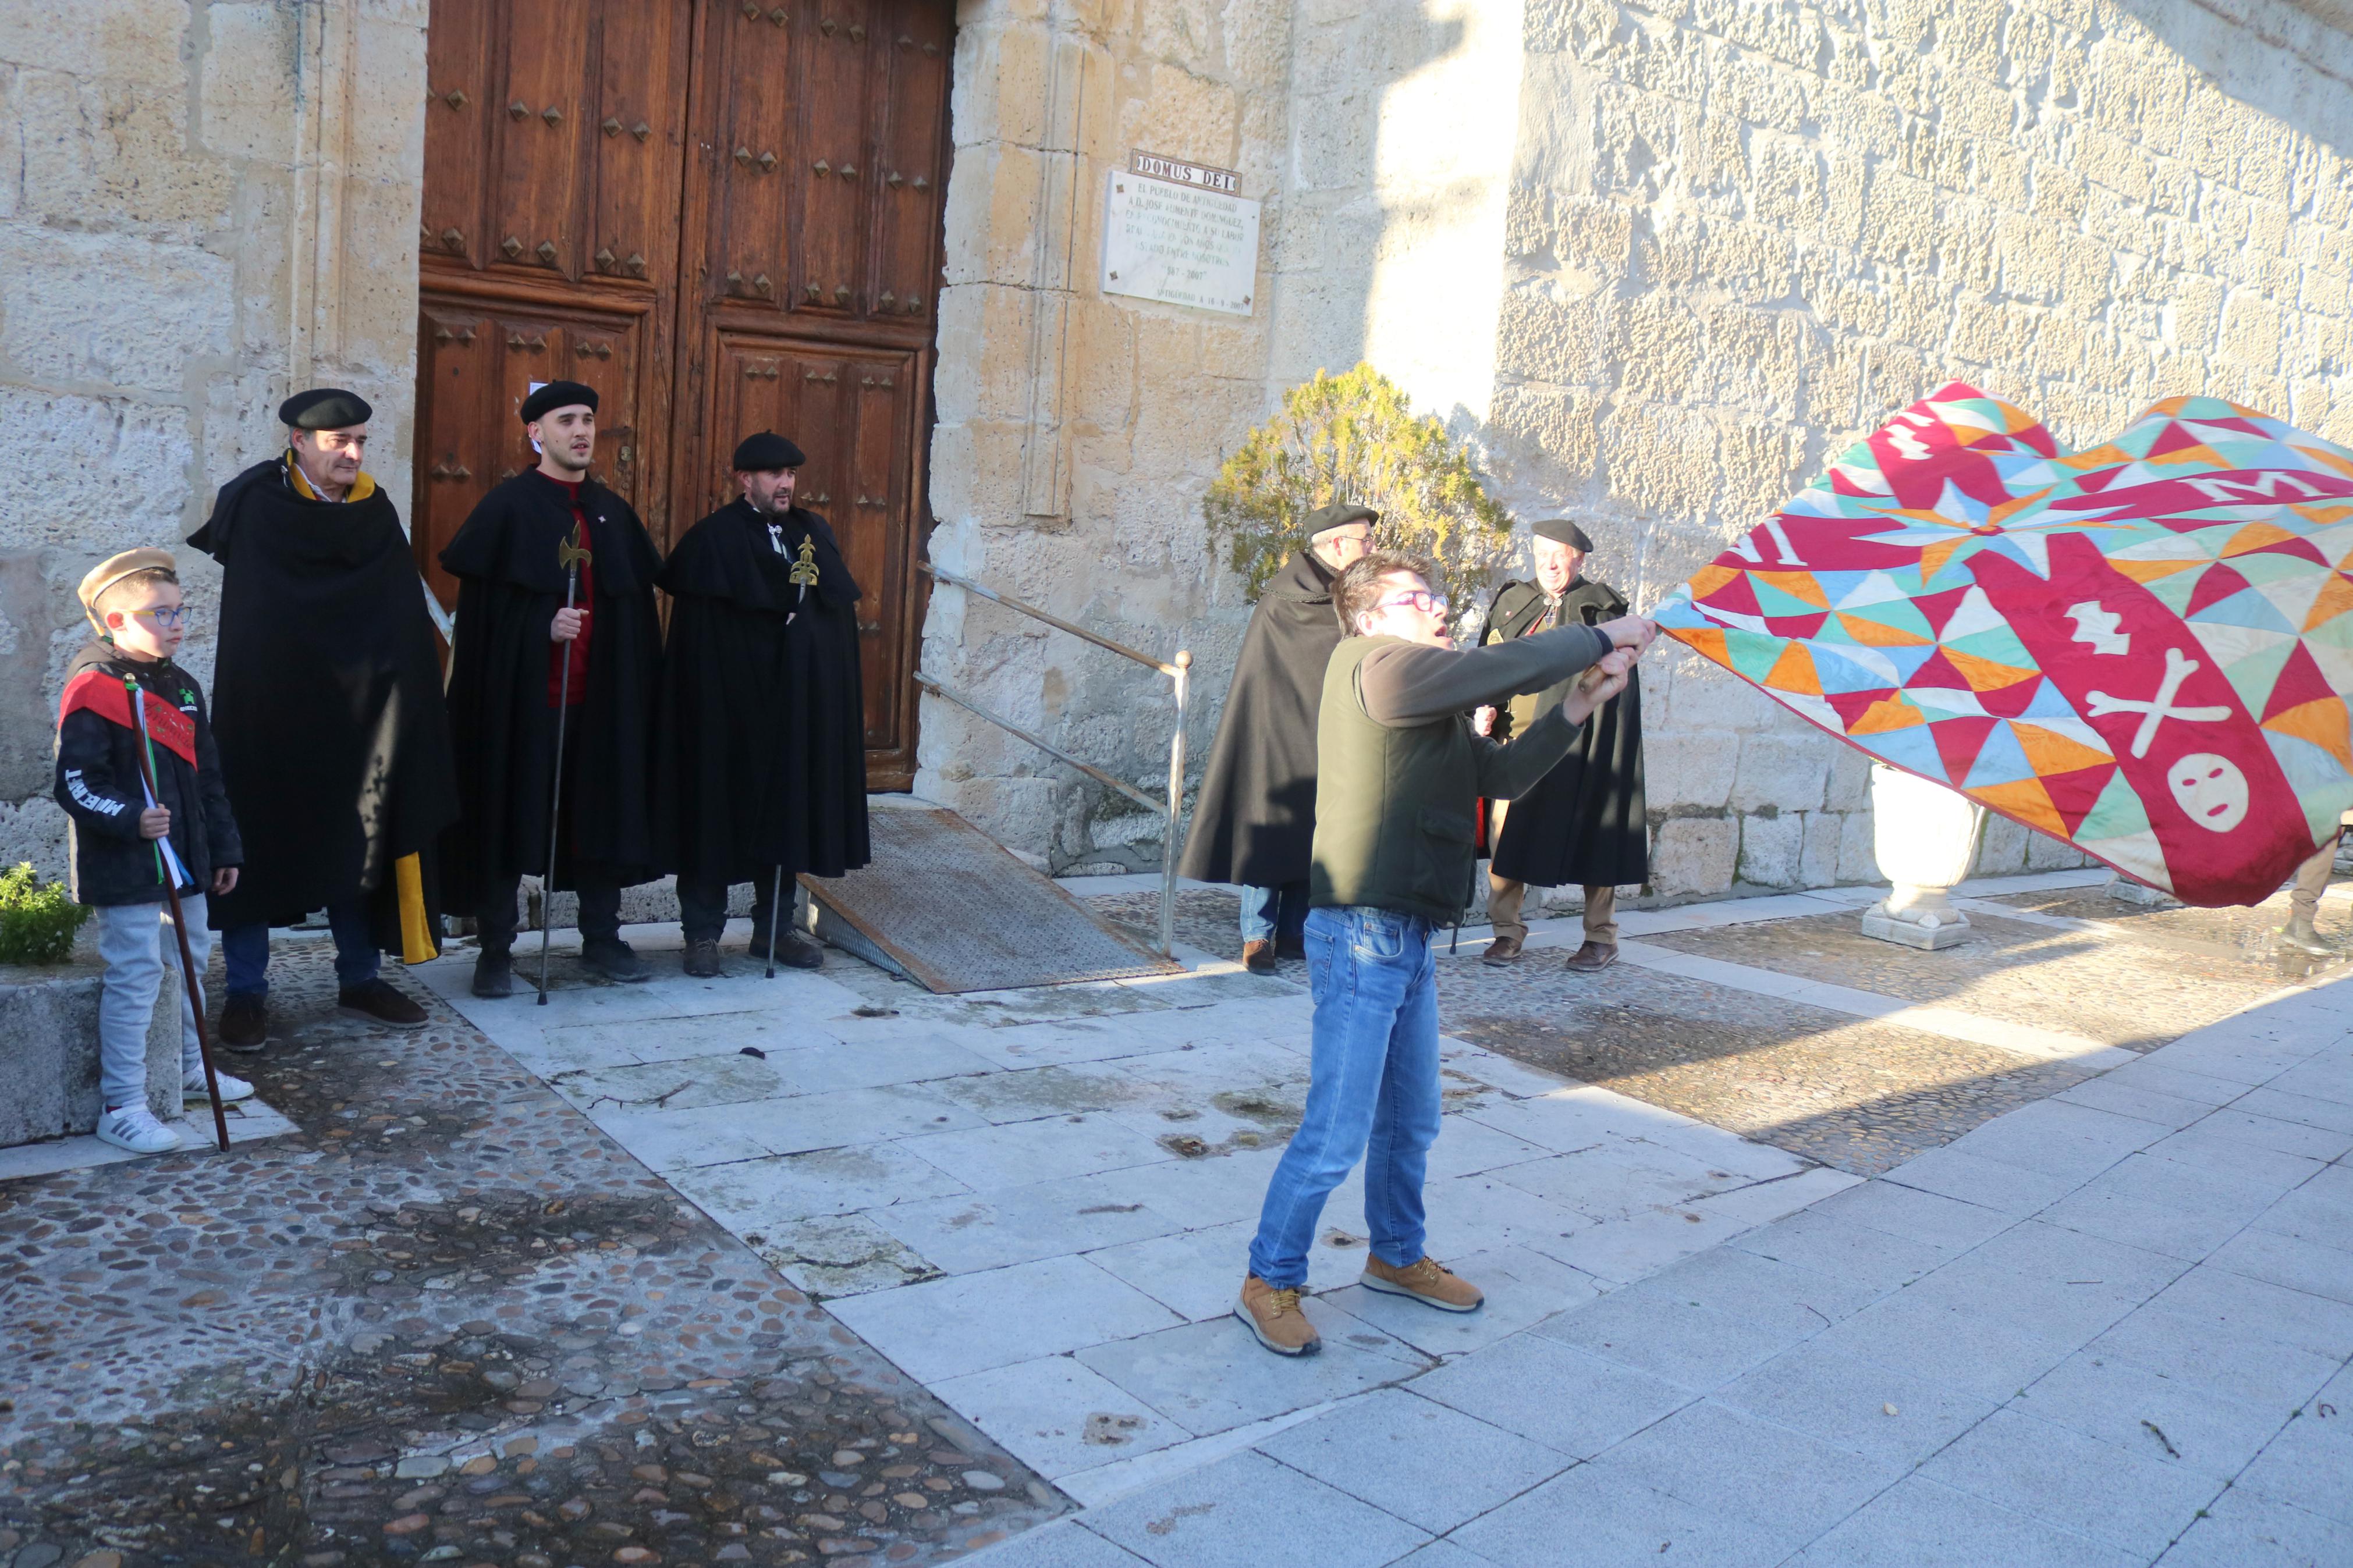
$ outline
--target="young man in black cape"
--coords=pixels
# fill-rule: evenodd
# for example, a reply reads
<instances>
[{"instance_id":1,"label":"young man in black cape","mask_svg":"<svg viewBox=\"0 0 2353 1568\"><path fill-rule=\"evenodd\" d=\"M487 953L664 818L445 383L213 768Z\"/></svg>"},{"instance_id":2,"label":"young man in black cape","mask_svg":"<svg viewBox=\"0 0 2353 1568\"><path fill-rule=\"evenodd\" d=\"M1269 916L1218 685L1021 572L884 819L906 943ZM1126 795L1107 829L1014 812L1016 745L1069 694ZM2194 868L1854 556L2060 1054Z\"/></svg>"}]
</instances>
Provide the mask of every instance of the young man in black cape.
<instances>
[{"instance_id":1,"label":"young man in black cape","mask_svg":"<svg viewBox=\"0 0 2353 1568\"><path fill-rule=\"evenodd\" d=\"M474 910L480 946L472 989L480 997L510 996L520 877L547 872L561 709L562 792L554 888L577 889L583 962L608 980L644 981L648 971L617 932L620 889L657 875L647 768L660 638L652 592L660 560L633 509L591 477L597 393L579 383L557 381L537 389L522 404L521 418L543 453L538 467L497 486L481 500L439 558L461 584L448 695L463 810L445 854L452 907Z\"/></svg>"},{"instance_id":2,"label":"young man in black cape","mask_svg":"<svg viewBox=\"0 0 2353 1568\"><path fill-rule=\"evenodd\" d=\"M1527 932L1520 912L1526 886L1582 885L1585 896L1583 944L1565 963L1571 972L1596 973L1617 960L1616 889L1647 881L1646 819L1638 677L1630 671L1624 690L1598 707L1581 728L1568 753L1528 792L1514 801L1492 803L1489 914L1495 935L1484 961L1504 965L1520 958ZM1532 635L1563 625L1607 623L1628 614L1628 601L1612 587L1581 575L1593 545L1573 521L1556 519L1534 523L1536 582L1508 582L1497 592L1479 640L1482 646ZM1494 738L1506 741L1567 695L1567 685L1514 700L1506 710L1482 710Z\"/></svg>"},{"instance_id":3,"label":"young man in black cape","mask_svg":"<svg viewBox=\"0 0 2353 1568\"><path fill-rule=\"evenodd\" d=\"M1343 501L1317 509L1304 521L1304 547L1264 586L1246 633L1201 786L1179 869L1186 878L1240 885L1244 963L1254 973L1271 973L1277 957L1302 958L1314 818L1317 719L1326 665L1343 635L1332 605L1331 584L1342 571L1370 550L1377 511Z\"/></svg>"},{"instance_id":4,"label":"young man in black cape","mask_svg":"<svg viewBox=\"0 0 2353 1568\"><path fill-rule=\"evenodd\" d=\"M687 973L716 976L730 884L754 885L753 957L767 955L802 969L821 964L821 947L777 910L778 893L800 872L832 878L868 863L863 709L856 604L861 595L826 521L792 502L802 450L784 437L765 431L744 439L732 458L739 499L700 521L679 541L659 580L674 599L665 658L656 756L658 815L666 858L677 868Z\"/></svg>"},{"instance_id":5,"label":"young man in black cape","mask_svg":"<svg viewBox=\"0 0 2353 1568\"><path fill-rule=\"evenodd\" d=\"M209 922L221 935L227 995L217 1034L227 1048L255 1052L266 1045L269 931L324 908L335 944L339 1006L348 1013L400 1028L421 1027L425 1011L378 975L381 952L428 951L438 928L435 843L458 808L435 634L407 537L390 499L362 468L372 407L355 394L328 387L296 394L278 412L290 435L287 451L242 472L219 491L210 521L187 541L224 567L212 721L229 800L248 832L244 871L235 889L210 901Z\"/></svg>"}]
</instances>

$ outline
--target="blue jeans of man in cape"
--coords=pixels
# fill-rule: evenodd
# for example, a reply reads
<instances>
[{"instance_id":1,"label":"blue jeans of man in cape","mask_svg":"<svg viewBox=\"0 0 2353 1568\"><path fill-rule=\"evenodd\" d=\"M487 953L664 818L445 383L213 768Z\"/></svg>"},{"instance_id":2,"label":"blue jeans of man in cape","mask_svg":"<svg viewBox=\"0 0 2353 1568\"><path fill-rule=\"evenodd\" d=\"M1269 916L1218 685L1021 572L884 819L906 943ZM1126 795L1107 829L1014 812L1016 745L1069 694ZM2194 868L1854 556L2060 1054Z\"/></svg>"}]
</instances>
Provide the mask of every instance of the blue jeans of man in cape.
<instances>
[{"instance_id":1,"label":"blue jeans of man in cape","mask_svg":"<svg viewBox=\"0 0 2353 1568\"><path fill-rule=\"evenodd\" d=\"M1315 908L1306 919L1304 934L1314 1008L1310 1086L1302 1122L1272 1175L1250 1256L1250 1270L1278 1289L1305 1285L1308 1256L1325 1199L1363 1158L1366 1216L1372 1253L1396 1268L1410 1267L1425 1254L1423 1188L1428 1152L1439 1131L1441 1112L1438 1012L1430 922L1423 918L1370 907Z\"/></svg>"}]
</instances>

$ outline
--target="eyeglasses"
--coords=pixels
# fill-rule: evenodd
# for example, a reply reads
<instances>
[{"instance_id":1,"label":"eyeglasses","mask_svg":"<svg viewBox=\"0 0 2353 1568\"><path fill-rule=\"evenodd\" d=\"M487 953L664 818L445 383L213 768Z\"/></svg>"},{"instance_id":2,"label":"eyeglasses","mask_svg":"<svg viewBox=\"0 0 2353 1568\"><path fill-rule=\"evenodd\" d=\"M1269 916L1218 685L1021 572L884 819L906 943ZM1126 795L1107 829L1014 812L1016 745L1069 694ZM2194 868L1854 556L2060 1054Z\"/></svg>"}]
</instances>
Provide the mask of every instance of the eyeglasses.
<instances>
[{"instance_id":1,"label":"eyeglasses","mask_svg":"<svg viewBox=\"0 0 2353 1568\"><path fill-rule=\"evenodd\" d=\"M186 613L185 605L159 606L133 610L132 614L163 629L169 629L180 626L184 624Z\"/></svg>"},{"instance_id":2,"label":"eyeglasses","mask_svg":"<svg viewBox=\"0 0 2353 1568\"><path fill-rule=\"evenodd\" d=\"M1382 601L1377 607L1382 609L1397 607L1409 607L1420 613L1442 616L1449 610L1449 601L1444 595L1429 589L1419 589Z\"/></svg>"}]
</instances>

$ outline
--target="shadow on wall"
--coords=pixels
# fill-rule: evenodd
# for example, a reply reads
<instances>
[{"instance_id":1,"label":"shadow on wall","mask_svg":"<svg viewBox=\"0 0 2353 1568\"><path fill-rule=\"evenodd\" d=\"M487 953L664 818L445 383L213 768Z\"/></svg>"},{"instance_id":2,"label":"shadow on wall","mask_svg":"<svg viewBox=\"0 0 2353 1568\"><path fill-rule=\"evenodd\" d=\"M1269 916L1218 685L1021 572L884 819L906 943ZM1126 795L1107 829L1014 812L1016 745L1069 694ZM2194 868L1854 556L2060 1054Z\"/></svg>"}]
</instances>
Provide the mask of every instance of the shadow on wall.
<instances>
[{"instance_id":1,"label":"shadow on wall","mask_svg":"<svg viewBox=\"0 0 2353 1568\"><path fill-rule=\"evenodd\" d=\"M1282 272L1271 367L1279 385L1304 380L1319 367L1340 371L1370 357L1376 283L1381 258L1402 240L1476 194L1476 182L1385 196L1380 181L1382 138L1398 133L1383 103L1406 79L1463 51L1470 28L1463 17L1431 16L1429 0L1369 0L1355 15L1300 31L1294 41L1293 167L1289 204L1317 215L1314 223L1286 224L1286 252L1299 244L1312 247L1312 261L1303 268L1287 253L1277 261Z\"/></svg>"},{"instance_id":2,"label":"shadow on wall","mask_svg":"<svg viewBox=\"0 0 2353 1568\"><path fill-rule=\"evenodd\" d=\"M2347 112L2348 94L2353 92L2353 0L2251 0L2227 8L2181 5L2179 0L2116 0L2116 9L2132 18L2200 76L2202 85L2261 113L2273 117L2343 156L2353 157L2353 112ZM2274 54L2248 49L2247 35L2252 29L2267 44L2293 58L2298 75L2284 75ZM2183 142L2194 132L2185 125Z\"/></svg>"}]
</instances>

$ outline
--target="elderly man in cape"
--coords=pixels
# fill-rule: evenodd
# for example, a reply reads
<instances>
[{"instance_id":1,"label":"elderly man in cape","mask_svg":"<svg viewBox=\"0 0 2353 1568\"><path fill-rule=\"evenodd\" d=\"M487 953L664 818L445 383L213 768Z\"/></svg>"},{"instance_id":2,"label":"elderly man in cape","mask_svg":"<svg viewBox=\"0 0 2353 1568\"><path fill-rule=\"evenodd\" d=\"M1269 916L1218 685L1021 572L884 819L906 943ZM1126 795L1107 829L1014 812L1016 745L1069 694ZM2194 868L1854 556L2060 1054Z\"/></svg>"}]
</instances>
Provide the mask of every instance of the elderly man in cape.
<instances>
[{"instance_id":1,"label":"elderly man in cape","mask_svg":"<svg viewBox=\"0 0 2353 1568\"><path fill-rule=\"evenodd\" d=\"M1641 747L1639 674L1630 669L1623 691L1593 708L1565 757L1518 800L1491 802L1488 915L1495 936L1483 958L1490 964L1509 964L1520 959L1528 932L1520 912L1527 886L1580 885L1585 894L1583 944L1565 963L1571 972L1597 973L1618 959L1617 887L1640 885L1647 879L1646 810ZM1534 523L1535 582L1506 582L1493 599L1478 643L1490 646L1569 625L1596 626L1628 615L1628 602L1613 587L1583 575L1593 544L1582 529L1565 518ZM1566 681L1474 716L1479 731L1507 742L1569 696Z\"/></svg>"},{"instance_id":2,"label":"elderly man in cape","mask_svg":"<svg viewBox=\"0 0 2353 1568\"><path fill-rule=\"evenodd\" d=\"M247 833L245 867L236 889L209 901L209 923L221 933L227 995L217 1037L230 1050L260 1051L268 1041L269 931L324 909L334 942L339 1007L347 1014L398 1028L422 1027L427 1014L378 974L384 950L418 962L436 955L436 839L459 809L434 629L407 537L390 499L362 467L373 410L356 393L322 387L294 395L279 408L288 447L225 484L207 523L187 541L223 566L212 722L229 799Z\"/></svg>"},{"instance_id":3,"label":"elderly man in cape","mask_svg":"<svg viewBox=\"0 0 2353 1568\"><path fill-rule=\"evenodd\" d=\"M1179 871L1184 877L1240 886L1244 963L1254 973L1271 973L1278 958L1303 958L1317 778L1316 720L1325 668L1343 634L1333 609L1331 587L1337 575L1371 548L1377 511L1342 500L1311 511L1302 530L1304 545L1263 588L1247 630L1197 803Z\"/></svg>"}]
</instances>

